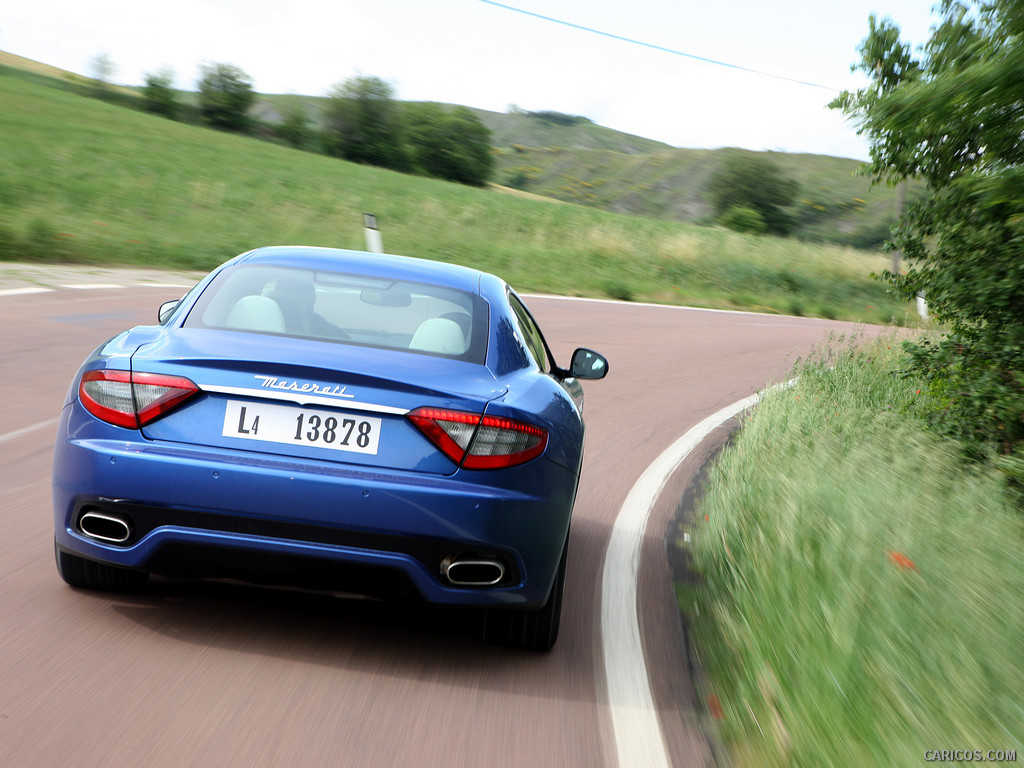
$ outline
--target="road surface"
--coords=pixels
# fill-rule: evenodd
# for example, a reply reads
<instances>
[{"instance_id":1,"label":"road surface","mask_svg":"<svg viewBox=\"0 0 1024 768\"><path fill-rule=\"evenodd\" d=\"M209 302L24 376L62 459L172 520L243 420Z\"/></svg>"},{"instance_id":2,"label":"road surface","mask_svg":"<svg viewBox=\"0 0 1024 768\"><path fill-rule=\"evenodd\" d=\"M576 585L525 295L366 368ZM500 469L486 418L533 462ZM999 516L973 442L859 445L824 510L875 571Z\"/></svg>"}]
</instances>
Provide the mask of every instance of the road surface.
<instances>
[{"instance_id":1,"label":"road surface","mask_svg":"<svg viewBox=\"0 0 1024 768\"><path fill-rule=\"evenodd\" d=\"M622 737L613 724L602 646L602 623L636 621L630 616L601 616L602 569L613 525L631 488L662 452L703 418L785 377L794 361L833 332L850 332L851 325L820 320L541 297L527 299L560 362L577 346L590 346L609 357L611 374L604 381L586 382L587 454L572 526L561 638L550 654L525 653L481 644L477 619L454 611L410 608L340 597L261 589L235 584L152 580L148 594L129 596L77 591L63 584L54 569L49 478L56 419L71 377L93 347L127 326L154 322L158 304L181 294L191 279L151 273L13 270L0 270L0 483L6 498L0 534L0 765L16 767L61 766L245 766L542 766L616 766ZM697 468L726 432L716 429L669 479L647 522L639 571L639 623L649 678L636 683L650 688L666 765L705 766L711 761L685 659L665 546L675 506Z\"/></svg>"}]
</instances>

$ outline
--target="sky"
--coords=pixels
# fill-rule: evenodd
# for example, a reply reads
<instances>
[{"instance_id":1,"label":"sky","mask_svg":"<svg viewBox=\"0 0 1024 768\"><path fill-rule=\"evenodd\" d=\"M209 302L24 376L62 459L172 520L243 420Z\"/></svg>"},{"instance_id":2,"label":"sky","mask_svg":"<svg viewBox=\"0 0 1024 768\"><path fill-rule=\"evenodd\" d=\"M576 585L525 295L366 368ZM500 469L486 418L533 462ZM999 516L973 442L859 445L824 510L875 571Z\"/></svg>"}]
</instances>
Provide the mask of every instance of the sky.
<instances>
[{"instance_id":1,"label":"sky","mask_svg":"<svg viewBox=\"0 0 1024 768\"><path fill-rule=\"evenodd\" d=\"M141 86L147 74L170 68L177 88L195 89L203 63L228 63L243 69L258 92L324 95L334 86L355 75L377 76L393 85L397 99L444 102L503 112L513 105L529 111L549 110L586 117L598 124L684 148L736 147L867 159L867 145L842 114L825 106L842 90L862 87L865 76L851 71L871 13L892 18L915 49L928 38L933 0L500 0L316 0L39 0L9 3L0 13L0 49L83 75L94 75L96 58L104 54L114 63L113 83Z\"/></svg>"}]
</instances>

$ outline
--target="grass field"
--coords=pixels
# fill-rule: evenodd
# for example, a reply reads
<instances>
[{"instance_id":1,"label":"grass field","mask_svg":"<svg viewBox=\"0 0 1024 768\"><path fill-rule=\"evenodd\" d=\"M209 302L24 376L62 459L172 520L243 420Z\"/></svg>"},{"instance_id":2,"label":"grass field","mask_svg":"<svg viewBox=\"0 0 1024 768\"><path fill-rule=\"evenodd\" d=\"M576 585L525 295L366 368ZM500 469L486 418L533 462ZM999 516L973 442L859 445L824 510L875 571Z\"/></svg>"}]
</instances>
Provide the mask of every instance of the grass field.
<instances>
[{"instance_id":1,"label":"grass field","mask_svg":"<svg viewBox=\"0 0 1024 768\"><path fill-rule=\"evenodd\" d=\"M958 447L926 432L912 415L921 397L919 383L891 375L898 365L895 341L854 354L844 345L799 368L796 386L767 396L713 470L692 534L694 564L702 579L699 587L680 596L699 659L708 674L713 729L724 739L735 766L916 766L924 762L924 750L1013 750L1024 756L1024 520L1006 495L1004 479L982 467L964 465Z\"/></svg>"},{"instance_id":2,"label":"grass field","mask_svg":"<svg viewBox=\"0 0 1024 768\"><path fill-rule=\"evenodd\" d=\"M874 323L908 322L911 308L894 300L870 274L889 264L883 254L757 237L504 194L365 167L248 138L177 123L87 97L59 81L1 66L0 70L0 257L12 260L70 261L108 264L125 263L207 269L244 250L266 244L296 243L363 248L362 211L378 215L387 251L466 264L497 273L522 290L831 317Z\"/></svg>"}]
</instances>

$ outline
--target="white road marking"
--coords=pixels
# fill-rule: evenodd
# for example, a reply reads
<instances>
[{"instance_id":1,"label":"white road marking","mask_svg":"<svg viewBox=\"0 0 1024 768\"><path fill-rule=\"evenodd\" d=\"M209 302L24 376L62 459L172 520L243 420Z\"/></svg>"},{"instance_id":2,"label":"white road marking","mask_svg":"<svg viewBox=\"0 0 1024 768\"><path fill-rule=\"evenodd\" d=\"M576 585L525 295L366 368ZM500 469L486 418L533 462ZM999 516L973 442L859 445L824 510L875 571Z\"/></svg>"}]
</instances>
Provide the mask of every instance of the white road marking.
<instances>
[{"instance_id":1,"label":"white road marking","mask_svg":"<svg viewBox=\"0 0 1024 768\"><path fill-rule=\"evenodd\" d=\"M14 288L0 289L0 297L22 295L37 294L53 292L59 289L83 290L138 288L155 288L159 289L188 290L192 288L194 284L174 283L161 283L139 282L129 284L95 283L61 284L55 287L29 286Z\"/></svg>"},{"instance_id":2,"label":"white road marking","mask_svg":"<svg viewBox=\"0 0 1024 768\"><path fill-rule=\"evenodd\" d=\"M754 394L711 415L692 428L662 453L644 472L630 491L616 518L603 568L601 618L603 652L609 703L618 755L618 768L668 768L669 760L651 690L639 629L637 590L641 547L648 518L669 477L694 449L714 430L726 421L757 402L760 396Z\"/></svg>"},{"instance_id":3,"label":"white road marking","mask_svg":"<svg viewBox=\"0 0 1024 768\"><path fill-rule=\"evenodd\" d=\"M52 426L57 424L59 419L55 418L26 427L1 435L0 436L0 444L17 438L37 430Z\"/></svg>"},{"instance_id":4,"label":"white road marking","mask_svg":"<svg viewBox=\"0 0 1024 768\"><path fill-rule=\"evenodd\" d=\"M584 297L551 295L547 294L531 294L525 293L520 295L524 298L533 299L549 299L559 301L570 301L590 303L612 304L635 307L642 307L724 314L747 315L762 315L766 313L738 310L731 310L664 304Z\"/></svg>"},{"instance_id":5,"label":"white road marking","mask_svg":"<svg viewBox=\"0 0 1024 768\"><path fill-rule=\"evenodd\" d=\"M27 287L4 289L0 290L0 296L4 296L23 295L51 292L55 289L38 286L29 286Z\"/></svg>"},{"instance_id":6,"label":"white road marking","mask_svg":"<svg viewBox=\"0 0 1024 768\"><path fill-rule=\"evenodd\" d=\"M119 284L97 283L83 283L79 284L64 284L59 287L66 289L81 290L112 289L119 289L125 287Z\"/></svg>"}]
</instances>

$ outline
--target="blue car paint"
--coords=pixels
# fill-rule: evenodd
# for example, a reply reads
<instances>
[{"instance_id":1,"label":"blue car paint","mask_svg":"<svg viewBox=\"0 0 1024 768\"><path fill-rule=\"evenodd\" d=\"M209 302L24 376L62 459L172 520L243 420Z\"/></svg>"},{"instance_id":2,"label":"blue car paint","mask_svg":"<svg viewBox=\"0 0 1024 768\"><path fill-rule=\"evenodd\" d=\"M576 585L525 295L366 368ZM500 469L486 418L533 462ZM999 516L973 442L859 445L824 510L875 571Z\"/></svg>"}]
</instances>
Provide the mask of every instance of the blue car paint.
<instances>
[{"instance_id":1,"label":"blue car paint","mask_svg":"<svg viewBox=\"0 0 1024 768\"><path fill-rule=\"evenodd\" d=\"M552 541L564 541L565 507L573 501L564 491L558 495L541 495L475 482L474 473L462 472L449 477L395 472L337 471L323 463L291 461L221 449L193 449L126 442L100 422L82 425L75 436L68 433L71 408L64 410L59 433L64 445L53 470L57 544L84 557L124 566L144 568L159 547L173 540L220 544L224 547L286 553L302 552L306 556L397 567L408 575L427 601L453 604L542 603L550 588L559 549ZM80 502L103 498L106 489L117 489L118 499L198 511L331 526L343 522L344 527L365 532L399 533L412 538L451 541L463 549L479 545L497 546L516 559L522 578L518 584L485 592L444 586L434 571L413 558L386 552L358 552L342 547L169 527L160 527L129 548L116 547L89 540L74 530L69 516ZM548 488L565 488L572 479L564 469L550 463L541 475Z\"/></svg>"},{"instance_id":2,"label":"blue car paint","mask_svg":"<svg viewBox=\"0 0 1024 768\"><path fill-rule=\"evenodd\" d=\"M55 537L58 547L91 560L144 569L167 543L215 544L225 548L391 568L403 572L427 601L446 604L540 606L550 591L567 535L582 459L583 423L574 401L556 379L537 371L515 329L515 319L507 304L508 286L496 277L464 268L398 257L360 254L307 248L271 248L243 254L212 273L190 292L161 326L142 326L113 337L88 359L73 382L61 416L53 475ZM372 466L360 456L328 456L326 449L289 456L224 440L222 445L194 445L187 437L197 418L215 419L223 412L220 398L206 394L139 431L110 425L89 414L78 400L77 385L84 371L107 368L185 375L203 387L252 379L254 352L260 352L268 375L293 375L303 369L310 379L358 388L376 379L364 397L374 404L409 409L424 405L468 410L528 421L550 430L546 453L524 465L500 470L462 470L440 454L399 415L406 439L385 466ZM385 271L397 279L436 282L480 293L491 311L486 367L405 352L361 348L330 342L298 342L242 332L182 330L191 307L218 273L237 264L263 262L370 275ZM75 530L74 510L100 500L270 521L291 522L450 544L453 552L485 547L505 553L515 564L519 581L491 588L459 588L443 582L436 568L404 553L170 525L158 526L130 546L109 545L88 538ZM344 348L347 369L325 377L324 350ZM399 382L389 387L379 380L390 376ZM234 356L241 370L223 365ZM384 363L387 376L374 369Z\"/></svg>"},{"instance_id":3,"label":"blue car paint","mask_svg":"<svg viewBox=\"0 0 1024 768\"><path fill-rule=\"evenodd\" d=\"M336 398L331 405L346 412L366 406L409 410L429 402L447 408L481 412L488 401L507 391L484 367L456 360L433 359L424 367L422 356L399 351L365 348L329 342L184 328L138 350L132 364L139 370L187 377L210 394L142 428L145 437L154 441L193 442L203 421L224 419L224 401L252 399L275 394L258 376L317 382L329 389L343 389L351 399ZM414 467L425 461L433 467L422 469L450 475L457 467L435 449L403 415L374 414L385 420L383 442L392 451L390 456L345 455L329 449L273 445L273 451L362 465L396 468ZM215 433L211 444L248 451L257 450L251 442ZM250 395L221 395L213 392L217 387L243 391Z\"/></svg>"}]
</instances>

